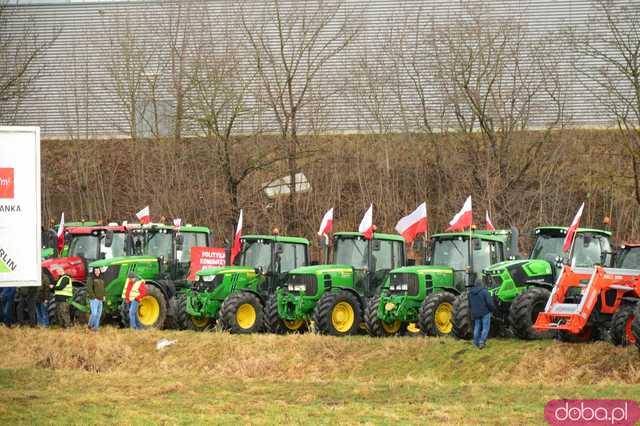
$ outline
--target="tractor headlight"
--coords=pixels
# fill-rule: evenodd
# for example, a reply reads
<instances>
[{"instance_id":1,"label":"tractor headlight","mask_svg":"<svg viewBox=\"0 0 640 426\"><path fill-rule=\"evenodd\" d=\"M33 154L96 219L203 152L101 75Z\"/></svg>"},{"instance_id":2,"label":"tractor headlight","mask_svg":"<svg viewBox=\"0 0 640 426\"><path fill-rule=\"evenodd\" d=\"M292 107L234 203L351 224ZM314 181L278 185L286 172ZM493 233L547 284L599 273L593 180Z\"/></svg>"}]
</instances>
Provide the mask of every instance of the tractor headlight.
<instances>
[{"instance_id":1,"label":"tractor headlight","mask_svg":"<svg viewBox=\"0 0 640 426\"><path fill-rule=\"evenodd\" d=\"M407 291L408 289L408 284L393 284L391 285L390 286L390 290L393 291Z\"/></svg>"},{"instance_id":2,"label":"tractor headlight","mask_svg":"<svg viewBox=\"0 0 640 426\"><path fill-rule=\"evenodd\" d=\"M216 276L217 275L201 275L200 278L205 282L211 282L215 280Z\"/></svg>"},{"instance_id":3,"label":"tractor headlight","mask_svg":"<svg viewBox=\"0 0 640 426\"><path fill-rule=\"evenodd\" d=\"M289 284L288 287L288 291L303 292L307 291L306 290L306 286L302 284Z\"/></svg>"}]
</instances>

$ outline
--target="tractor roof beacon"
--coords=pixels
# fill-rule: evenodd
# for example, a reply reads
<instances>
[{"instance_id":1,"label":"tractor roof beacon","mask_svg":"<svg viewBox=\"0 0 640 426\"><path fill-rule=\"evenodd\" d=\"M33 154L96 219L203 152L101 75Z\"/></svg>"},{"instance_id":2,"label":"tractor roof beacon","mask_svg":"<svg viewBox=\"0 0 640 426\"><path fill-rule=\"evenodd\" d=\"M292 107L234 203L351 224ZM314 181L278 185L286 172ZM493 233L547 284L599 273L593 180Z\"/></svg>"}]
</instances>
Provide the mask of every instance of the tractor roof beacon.
<instances>
[{"instance_id":1,"label":"tractor roof beacon","mask_svg":"<svg viewBox=\"0 0 640 426\"><path fill-rule=\"evenodd\" d=\"M338 232L333 235L332 264L311 266L294 269L289 272L285 286L276 290L276 296L270 300L267 306L269 328L272 332L281 333L293 331L292 325L315 322L316 332L340 336L354 334L360 330L363 325L363 314L369 299L376 296L390 271L404 265L406 261L404 240L401 236L374 232L372 240L368 240L359 232Z\"/></svg>"},{"instance_id":2,"label":"tractor roof beacon","mask_svg":"<svg viewBox=\"0 0 640 426\"><path fill-rule=\"evenodd\" d=\"M202 270L196 273L197 280L179 295L177 302L177 321L180 328L200 331L209 328L216 324L232 333L245 334L262 331L267 314L265 306L278 288L284 284L288 270L308 265L309 261L308 249L309 241L305 238L267 235L247 235L242 237L242 246L236 265ZM298 331L302 331L303 323L289 325Z\"/></svg>"},{"instance_id":3,"label":"tractor roof beacon","mask_svg":"<svg viewBox=\"0 0 640 426\"><path fill-rule=\"evenodd\" d=\"M463 294L468 280L475 280L482 270L497 262L518 256L517 240L519 232L515 228L510 230L480 231L472 231L470 244L470 232L463 232L434 234L431 238L431 254L426 265L411 266L394 269L386 281L379 296L372 299L366 311L365 318L369 334L373 336L387 336L406 332L411 333L416 331L414 324L418 324L421 331L427 335L440 336L449 335L453 330L452 316L454 303L456 296Z\"/></svg>"},{"instance_id":4,"label":"tractor roof beacon","mask_svg":"<svg viewBox=\"0 0 640 426\"><path fill-rule=\"evenodd\" d=\"M544 307L559 273L558 265L564 263L562 248L568 228L559 226L543 226L535 229L533 233L535 241L528 259L499 263L485 270L484 281L495 301L498 309L494 316L497 323L505 327L517 337L524 339L533 339L549 337L549 333L541 333L533 328L538 314ZM611 233L608 231L589 228L579 228L571 252L566 260L575 265L586 267L592 267L597 264L609 264L613 256L610 241Z\"/></svg>"}]
</instances>

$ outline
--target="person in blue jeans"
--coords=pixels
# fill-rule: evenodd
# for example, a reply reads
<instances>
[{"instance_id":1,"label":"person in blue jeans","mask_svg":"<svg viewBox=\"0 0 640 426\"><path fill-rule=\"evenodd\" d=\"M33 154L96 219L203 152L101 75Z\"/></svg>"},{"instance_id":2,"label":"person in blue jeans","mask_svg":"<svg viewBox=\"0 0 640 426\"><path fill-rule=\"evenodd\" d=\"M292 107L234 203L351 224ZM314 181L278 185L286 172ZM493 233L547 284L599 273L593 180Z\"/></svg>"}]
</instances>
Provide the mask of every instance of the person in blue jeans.
<instances>
[{"instance_id":1,"label":"person in blue jeans","mask_svg":"<svg viewBox=\"0 0 640 426\"><path fill-rule=\"evenodd\" d=\"M90 317L88 322L88 326L90 330L98 331L102 314L103 306L103 302L105 295L105 288L103 280L100 278L101 274L100 268L94 268L87 280L86 286L87 290L87 295L90 302Z\"/></svg>"},{"instance_id":2,"label":"person in blue jeans","mask_svg":"<svg viewBox=\"0 0 640 426\"><path fill-rule=\"evenodd\" d=\"M477 348L482 349L486 346L486 342L490 331L491 315L495 308L493 301L486 288L482 286L482 282L477 280L474 287L469 289L469 301L471 317L474 325L473 334L473 343Z\"/></svg>"},{"instance_id":3,"label":"person in blue jeans","mask_svg":"<svg viewBox=\"0 0 640 426\"><path fill-rule=\"evenodd\" d=\"M6 287L1 289L0 290L0 298L2 302L1 306L2 310L2 315L4 324L8 327L15 325L14 310L14 302L17 290L17 287Z\"/></svg>"},{"instance_id":4,"label":"person in blue jeans","mask_svg":"<svg viewBox=\"0 0 640 426\"><path fill-rule=\"evenodd\" d=\"M48 275L43 272L41 276L41 285L38 290L37 297L36 309L37 325L41 327L49 327L49 317L47 304L47 300L49 299L52 287L51 281Z\"/></svg>"}]
</instances>

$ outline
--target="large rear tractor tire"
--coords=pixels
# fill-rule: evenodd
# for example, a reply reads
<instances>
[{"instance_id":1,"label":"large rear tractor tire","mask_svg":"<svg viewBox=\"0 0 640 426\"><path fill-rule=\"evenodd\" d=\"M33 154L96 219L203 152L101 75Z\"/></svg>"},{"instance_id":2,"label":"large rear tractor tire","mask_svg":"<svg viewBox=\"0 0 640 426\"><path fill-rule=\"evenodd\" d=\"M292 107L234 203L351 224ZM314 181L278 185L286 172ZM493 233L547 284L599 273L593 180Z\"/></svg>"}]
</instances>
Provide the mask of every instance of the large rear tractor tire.
<instances>
[{"instance_id":1,"label":"large rear tractor tire","mask_svg":"<svg viewBox=\"0 0 640 426\"><path fill-rule=\"evenodd\" d=\"M90 315L90 303L87 288L83 286L84 287L75 287L73 293L72 299L74 303L86 307L87 312L80 311L72 305L70 306L72 322L76 324L87 325Z\"/></svg>"},{"instance_id":2,"label":"large rear tractor tire","mask_svg":"<svg viewBox=\"0 0 640 426\"><path fill-rule=\"evenodd\" d=\"M264 315L266 328L269 332L277 334L300 333L306 332L308 328L305 320L301 319L289 321L290 320L284 320L279 316L277 306L277 298L275 294L273 294L268 297L265 307Z\"/></svg>"},{"instance_id":3,"label":"large rear tractor tire","mask_svg":"<svg viewBox=\"0 0 640 426\"><path fill-rule=\"evenodd\" d=\"M622 346L635 345L636 343L636 338L633 333L632 329L632 325L635 319L635 306L629 305L622 305L618 311L612 316L610 334L612 342L616 345Z\"/></svg>"},{"instance_id":4,"label":"large rear tractor tire","mask_svg":"<svg viewBox=\"0 0 640 426\"><path fill-rule=\"evenodd\" d=\"M153 328L163 329L168 311L168 304L163 292L158 287L151 285L147 285L147 293L140 301L138 308L138 320L144 329Z\"/></svg>"},{"instance_id":5,"label":"large rear tractor tire","mask_svg":"<svg viewBox=\"0 0 640 426\"><path fill-rule=\"evenodd\" d=\"M640 350L640 303L637 303L636 306L634 314L634 319L631 325L631 329L632 333L635 338L635 343L636 347Z\"/></svg>"},{"instance_id":6,"label":"large rear tractor tire","mask_svg":"<svg viewBox=\"0 0 640 426\"><path fill-rule=\"evenodd\" d=\"M194 317L187 312L187 297L184 295L180 295L176 301L176 313L175 317L178 327L182 330L203 331L211 327L215 323L211 319L204 317Z\"/></svg>"},{"instance_id":7,"label":"large rear tractor tire","mask_svg":"<svg viewBox=\"0 0 640 426\"><path fill-rule=\"evenodd\" d=\"M533 327L537 319L539 313L543 311L551 293L547 289L536 287L530 287L515 298L511 306L509 314L509 323L516 337L526 340L540 339L552 337L552 333L546 332L538 332Z\"/></svg>"},{"instance_id":8,"label":"large rear tractor tire","mask_svg":"<svg viewBox=\"0 0 640 426\"><path fill-rule=\"evenodd\" d=\"M245 334L256 333L262 331L264 323L264 311L262 303L258 297L254 294L246 291L240 291L229 296L223 303L220 310L220 318L222 328L234 334Z\"/></svg>"},{"instance_id":9,"label":"large rear tractor tire","mask_svg":"<svg viewBox=\"0 0 640 426\"><path fill-rule=\"evenodd\" d=\"M419 313L419 326L425 335L432 336L450 336L453 331L453 307L456 297L455 295L446 291L441 291L428 295L421 305Z\"/></svg>"},{"instance_id":10,"label":"large rear tractor tire","mask_svg":"<svg viewBox=\"0 0 640 426\"><path fill-rule=\"evenodd\" d=\"M340 336L353 335L358 333L362 319L362 309L358 299L353 293L343 290L342 291L330 292L324 294L320 299L316 305L313 315L317 331L321 334L327 334L335 336Z\"/></svg>"},{"instance_id":11,"label":"large rear tractor tire","mask_svg":"<svg viewBox=\"0 0 640 426\"><path fill-rule=\"evenodd\" d=\"M471 340L473 336L473 322L471 318L471 314L469 304L468 293L463 293L455 298L453 305L453 317L452 315L453 335L458 338L465 340Z\"/></svg>"},{"instance_id":12,"label":"large rear tractor tire","mask_svg":"<svg viewBox=\"0 0 640 426\"><path fill-rule=\"evenodd\" d=\"M49 321L49 325L58 325L56 311L56 302L54 297L52 297L52 298L48 300L46 304Z\"/></svg>"},{"instance_id":13,"label":"large rear tractor tire","mask_svg":"<svg viewBox=\"0 0 640 426\"><path fill-rule=\"evenodd\" d=\"M403 323L399 320L397 320L392 323L387 323L381 320L378 316L378 310L380 303L380 296L371 298L364 313L365 321L369 335L373 337L385 337L397 335L403 330Z\"/></svg>"}]
</instances>

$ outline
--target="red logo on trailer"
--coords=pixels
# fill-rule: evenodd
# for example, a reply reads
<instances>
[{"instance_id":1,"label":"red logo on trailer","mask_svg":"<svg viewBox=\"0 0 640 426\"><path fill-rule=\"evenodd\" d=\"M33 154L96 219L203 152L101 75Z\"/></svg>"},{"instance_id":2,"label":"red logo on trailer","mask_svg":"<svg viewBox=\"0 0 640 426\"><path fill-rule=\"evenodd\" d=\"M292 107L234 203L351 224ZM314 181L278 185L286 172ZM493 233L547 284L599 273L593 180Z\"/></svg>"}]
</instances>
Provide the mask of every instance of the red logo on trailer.
<instances>
[{"instance_id":1,"label":"red logo on trailer","mask_svg":"<svg viewBox=\"0 0 640 426\"><path fill-rule=\"evenodd\" d=\"M0 168L0 198L9 199L14 199L14 168Z\"/></svg>"}]
</instances>

